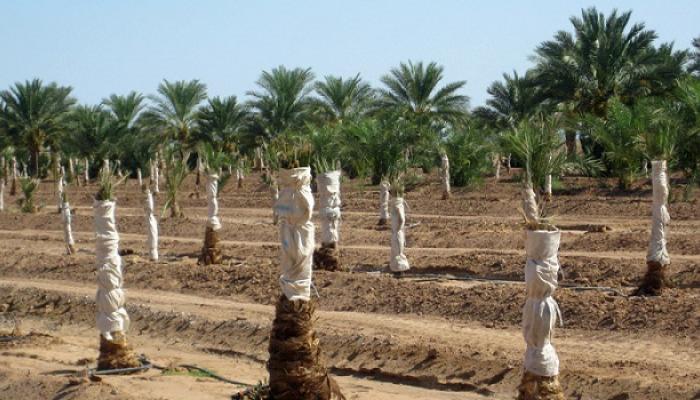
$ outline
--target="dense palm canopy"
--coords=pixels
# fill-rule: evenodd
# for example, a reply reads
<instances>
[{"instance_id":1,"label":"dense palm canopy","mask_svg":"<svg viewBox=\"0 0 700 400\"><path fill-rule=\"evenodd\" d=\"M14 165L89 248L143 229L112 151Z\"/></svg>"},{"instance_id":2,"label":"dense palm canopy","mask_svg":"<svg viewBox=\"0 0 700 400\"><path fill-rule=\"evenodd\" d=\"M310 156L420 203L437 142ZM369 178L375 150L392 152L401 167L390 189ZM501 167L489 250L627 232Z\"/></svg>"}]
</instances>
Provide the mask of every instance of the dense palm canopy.
<instances>
[{"instance_id":1,"label":"dense palm canopy","mask_svg":"<svg viewBox=\"0 0 700 400\"><path fill-rule=\"evenodd\" d=\"M99 162L104 159L115 155L117 137L115 136L118 129L114 116L102 106L93 106L79 105L71 110L67 123L67 127L71 133L64 144L64 150L70 154L84 158L93 158Z\"/></svg>"},{"instance_id":2,"label":"dense palm canopy","mask_svg":"<svg viewBox=\"0 0 700 400\"><path fill-rule=\"evenodd\" d=\"M250 115L246 106L238 102L236 96L230 96L224 98L216 97L209 99L207 103L200 111L198 117L198 128L196 134L196 140L202 142L211 144L216 151L225 151L229 153L236 151L248 122Z\"/></svg>"},{"instance_id":3,"label":"dense palm canopy","mask_svg":"<svg viewBox=\"0 0 700 400\"><path fill-rule=\"evenodd\" d=\"M199 105L207 98L206 85L196 80L171 82L165 79L157 88L158 95L149 97L153 103L144 116L148 126L156 129L163 135L163 139L172 141L180 146L187 148L192 146L192 133L196 127Z\"/></svg>"},{"instance_id":4,"label":"dense palm canopy","mask_svg":"<svg viewBox=\"0 0 700 400\"><path fill-rule=\"evenodd\" d=\"M642 22L630 25L631 12L619 13L615 10L607 17L592 7L582 11L581 17L574 17L570 19L574 29L574 34L564 31L557 32L553 40L545 41L536 50L536 70L538 81L547 97L557 102L571 103L571 108L580 114L593 113L600 117L605 116L608 100L616 96L626 103L631 103L640 97L667 93L674 87L676 79L681 75L686 56L685 52L675 52L670 44L657 48L653 46L657 35L653 30L647 30Z\"/></svg>"},{"instance_id":5,"label":"dense palm canopy","mask_svg":"<svg viewBox=\"0 0 700 400\"><path fill-rule=\"evenodd\" d=\"M330 75L325 77L324 81L317 82L315 86L316 92L319 97L317 104L320 113L325 120L332 122L341 122L346 119L363 115L369 108L373 99L373 91L370 85L364 82L359 75L346 79Z\"/></svg>"},{"instance_id":6,"label":"dense palm canopy","mask_svg":"<svg viewBox=\"0 0 700 400\"><path fill-rule=\"evenodd\" d=\"M460 81L448 83L441 87L439 86L444 78L444 68L433 62L425 65L421 62L416 63L410 62L402 63L398 67L391 70L390 74L386 75L381 78L384 88L380 89L377 104L379 110L393 113L422 125L443 125L460 121L466 116L469 98L458 93L466 85L466 81Z\"/></svg>"},{"instance_id":7,"label":"dense palm canopy","mask_svg":"<svg viewBox=\"0 0 700 400\"><path fill-rule=\"evenodd\" d=\"M25 145L30 154L30 164L33 174L38 175L39 171L39 155L47 145L56 148L59 144L60 138L65 132L68 111L74 102L70 95L73 88L61 86L55 83L44 84L41 80L36 79L22 83L17 83L8 90L0 91L0 98L3 104L0 117L0 124L4 132L16 142Z\"/></svg>"},{"instance_id":8,"label":"dense palm canopy","mask_svg":"<svg viewBox=\"0 0 700 400\"><path fill-rule=\"evenodd\" d=\"M293 129L298 129L304 126L311 116L312 108L312 99L310 95L313 89L311 84L315 75L308 69L297 68L288 69L282 65L269 71L264 71L256 83L259 90L247 92L252 98L250 105L255 114L256 120L255 129L257 134L267 138L272 138Z\"/></svg>"}]
</instances>

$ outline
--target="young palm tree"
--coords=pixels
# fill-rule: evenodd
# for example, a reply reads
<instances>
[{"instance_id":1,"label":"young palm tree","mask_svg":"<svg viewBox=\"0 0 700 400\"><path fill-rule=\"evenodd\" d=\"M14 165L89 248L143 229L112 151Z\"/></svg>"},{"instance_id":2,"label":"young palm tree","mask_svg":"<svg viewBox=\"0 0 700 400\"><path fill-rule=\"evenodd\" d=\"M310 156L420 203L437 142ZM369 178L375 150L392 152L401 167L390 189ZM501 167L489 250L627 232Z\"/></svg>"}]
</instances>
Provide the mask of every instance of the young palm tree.
<instances>
[{"instance_id":1,"label":"young palm tree","mask_svg":"<svg viewBox=\"0 0 700 400\"><path fill-rule=\"evenodd\" d=\"M269 387L259 386L234 397L240 399L251 399L269 398L279 400L341 400L345 399L335 381L330 377L321 357L321 351L314 327L316 302L311 296L313 254L315 246L314 233L314 226L311 220L314 204L310 186L311 172L309 167L295 168L299 161L293 159L293 154L284 154L279 159L281 168L279 172L280 194L275 207L279 216L279 227L281 246L281 274L280 282L282 293L277 302L270 336L268 369L269 373Z\"/></svg>"},{"instance_id":2,"label":"young palm tree","mask_svg":"<svg viewBox=\"0 0 700 400\"><path fill-rule=\"evenodd\" d=\"M658 105L654 103L636 105L639 108L651 108L652 120L640 134L643 148L646 154L652 161L652 183L653 189L652 222L650 241L647 256L647 271L640 286L636 291L636 295L660 295L666 284L666 273L671 260L666 246L667 240L667 228L670 223L670 216L668 212L668 204L669 186L667 170L667 162L674 158L681 133L681 125L677 116L679 111L669 103Z\"/></svg>"},{"instance_id":3,"label":"young palm tree","mask_svg":"<svg viewBox=\"0 0 700 400\"><path fill-rule=\"evenodd\" d=\"M187 162L190 153L184 153L181 158L177 151L174 150L165 155L166 168L165 169L166 200L163 211L170 209L170 218L176 218L183 217L184 213L182 212L178 198L181 186L190 171Z\"/></svg>"},{"instance_id":4,"label":"young palm tree","mask_svg":"<svg viewBox=\"0 0 700 400\"><path fill-rule=\"evenodd\" d=\"M264 71L256 83L259 88L259 91L251 91L246 93L254 98L250 101L250 106L254 112L256 129L258 134L267 138L273 138L291 129L302 128L311 116L312 108L312 100L310 96L312 89L311 83L315 77L310 69L294 68L289 70L282 65L269 71Z\"/></svg>"},{"instance_id":5,"label":"young palm tree","mask_svg":"<svg viewBox=\"0 0 700 400\"><path fill-rule=\"evenodd\" d=\"M96 257L98 290L96 295L97 311L97 326L100 333L100 345L97 370L116 369L138 367L140 363L135 354L128 344L125 336L129 325L129 318L125 306L125 297L121 288L123 280L122 262L119 253L119 236L116 228L115 215L116 203L114 197L114 188L118 183L111 172L108 161L104 159L104 166L101 171L98 191L95 197L94 210L94 223L96 231Z\"/></svg>"},{"instance_id":6,"label":"young palm tree","mask_svg":"<svg viewBox=\"0 0 700 400\"><path fill-rule=\"evenodd\" d=\"M24 197L19 200L20 207L22 212L27 213L33 213L37 212L38 208L34 203L34 195L39 186L40 181L37 178L23 177L19 180L20 184L20 188Z\"/></svg>"},{"instance_id":7,"label":"young palm tree","mask_svg":"<svg viewBox=\"0 0 700 400\"><path fill-rule=\"evenodd\" d=\"M74 101L70 96L72 88L59 86L55 83L45 84L38 79L17 83L9 89L0 92L0 99L4 105L0 110L0 118L3 122L4 130L18 141L24 143L30 154L30 165L36 178L39 173L39 154L47 144L57 149L58 139L65 131L68 111Z\"/></svg>"},{"instance_id":8,"label":"young palm tree","mask_svg":"<svg viewBox=\"0 0 700 400\"><path fill-rule=\"evenodd\" d=\"M603 156L613 174L617 175L620 188L628 190L639 172L639 167L646 159L640 146L640 135L649 127L651 115L648 108L640 107L630 107L626 106L616 99L612 99L607 107L605 119L601 119L595 116L589 116L587 120L593 139L604 148Z\"/></svg>"},{"instance_id":9,"label":"young palm tree","mask_svg":"<svg viewBox=\"0 0 700 400\"><path fill-rule=\"evenodd\" d=\"M642 22L630 26L631 12L618 13L615 9L607 17L593 8L582 10L581 18L573 16L570 20L574 29L574 34L564 31L557 32L553 40L543 42L536 50L536 79L547 97L557 103L568 103L567 107L576 115L592 114L603 118L607 113L608 100L616 96L628 104L643 96L666 94L675 87L675 81L682 75L686 52L674 52L671 45L664 44L658 48L653 46L657 36L654 31L646 29ZM576 137L574 132L568 131L569 151L576 147L570 143Z\"/></svg>"},{"instance_id":10,"label":"young palm tree","mask_svg":"<svg viewBox=\"0 0 700 400\"><path fill-rule=\"evenodd\" d=\"M558 137L558 121L554 118L540 119L522 121L506 139L515 155L525 161L526 174L523 192L523 209L526 225L526 249L527 261L525 269L525 278L527 297L523 312L523 333L527 346L524 365L525 371L519 387L518 400L564 400L564 395L558 380L559 370L559 360L551 342L559 313L559 308L552 296L557 286L557 274L559 269L558 252L561 232L544 218L544 202L540 199L539 203L533 188L536 184L541 188L547 176L554 174L563 166L566 157L561 153L555 157L550 156L563 146Z\"/></svg>"},{"instance_id":11,"label":"young palm tree","mask_svg":"<svg viewBox=\"0 0 700 400\"><path fill-rule=\"evenodd\" d=\"M220 176L219 171L225 166L231 164L231 160L226 153L214 149L212 145L207 144L200 146L199 154L201 154L203 159L204 169L207 179L206 187L207 191L208 215L205 232L204 242L199 260L201 264L208 265L221 263L221 251L218 247L218 232L221 228L221 222L218 216L218 192L228 180L231 174Z\"/></svg>"},{"instance_id":12,"label":"young palm tree","mask_svg":"<svg viewBox=\"0 0 700 400\"><path fill-rule=\"evenodd\" d=\"M159 130L164 137L160 138L176 143L180 148L180 157L184 154L185 150L193 146L193 134L197 127L199 106L206 98L206 85L196 80L171 82L165 79L157 88L158 95L149 97L154 104L144 113L144 124Z\"/></svg>"},{"instance_id":13,"label":"young palm tree","mask_svg":"<svg viewBox=\"0 0 700 400\"><path fill-rule=\"evenodd\" d=\"M376 106L379 110L397 114L422 126L443 125L460 121L466 115L469 98L458 93L465 85L465 81L452 82L440 87L443 76L444 68L433 61L425 66L422 62L414 63L410 61L406 63L401 63L398 67L391 70L390 74L383 76L381 80L385 87L380 89Z\"/></svg>"},{"instance_id":14,"label":"young palm tree","mask_svg":"<svg viewBox=\"0 0 700 400\"><path fill-rule=\"evenodd\" d=\"M364 115L369 109L374 97L373 91L369 84L365 83L358 74L352 78L346 79L330 75L324 77L324 81L317 82L315 86L316 93L319 97L316 103L321 114L326 121L336 123L340 123L349 118L354 118Z\"/></svg>"}]
</instances>

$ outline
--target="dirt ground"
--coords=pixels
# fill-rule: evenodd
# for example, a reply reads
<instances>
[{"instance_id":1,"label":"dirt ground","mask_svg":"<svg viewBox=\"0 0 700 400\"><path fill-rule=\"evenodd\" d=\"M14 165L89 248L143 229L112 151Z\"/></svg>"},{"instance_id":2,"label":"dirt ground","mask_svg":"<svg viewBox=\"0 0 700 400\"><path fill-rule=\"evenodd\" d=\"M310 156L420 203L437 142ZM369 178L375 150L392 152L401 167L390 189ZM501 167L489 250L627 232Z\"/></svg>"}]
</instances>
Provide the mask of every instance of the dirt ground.
<instances>
[{"instance_id":1,"label":"dirt ground","mask_svg":"<svg viewBox=\"0 0 700 400\"><path fill-rule=\"evenodd\" d=\"M94 248L91 204L95 188L68 186L78 253L67 257L51 182L43 183L38 196L43 209L36 215L20 214L12 197L5 198L10 209L0 214L0 329L17 319L26 338L0 342L0 399L226 399L244 386L229 384L172 367L185 363L206 367L226 377L249 385L265 379L268 336L279 279L277 228L272 224L270 192L252 175L241 190L230 184L221 193L223 264L205 267L196 264L204 233L206 206L203 193L197 198L191 176L180 199L186 218L160 218L161 262L147 261L142 196L134 180L117 189L117 219L122 248L133 249L136 254L124 257L128 307L133 322L128 336L136 349L167 370L153 369L141 375L105 377L97 383L78 376L97 356L98 334L94 328ZM412 271L400 280L387 273L390 232L377 227L378 188L356 181L344 180L341 237L341 272L315 271L320 310L317 327L327 363L349 399L513 399L522 371L523 340L519 329L523 299L524 237L517 180L488 181L478 189L455 191L452 199L443 201L436 177L428 177L426 183L408 194L407 242ZM564 316L563 326L556 331L555 342L561 361L561 381L570 399L700 399L700 209L697 195L684 200L681 187L674 187L670 209L671 288L658 298L629 297L643 274L651 211L651 187L641 180L632 192L621 193L612 182L567 177L547 211L563 231L560 258L564 276L555 295Z\"/></svg>"}]
</instances>

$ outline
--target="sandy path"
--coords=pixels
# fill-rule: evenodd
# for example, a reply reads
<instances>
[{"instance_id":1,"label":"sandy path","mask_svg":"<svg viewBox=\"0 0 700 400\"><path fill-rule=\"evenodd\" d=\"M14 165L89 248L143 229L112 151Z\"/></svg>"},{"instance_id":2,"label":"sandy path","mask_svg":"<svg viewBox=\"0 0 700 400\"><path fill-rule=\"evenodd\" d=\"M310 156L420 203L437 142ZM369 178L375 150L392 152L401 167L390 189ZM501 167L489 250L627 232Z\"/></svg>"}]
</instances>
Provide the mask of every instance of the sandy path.
<instances>
[{"instance_id":1,"label":"sandy path","mask_svg":"<svg viewBox=\"0 0 700 400\"><path fill-rule=\"evenodd\" d=\"M614 376L618 379L651 382L661 370L670 382L683 382L685 376L700 376L700 347L692 345L694 338L682 339L651 335L625 335L612 332L593 332L563 330L557 333L556 344L564 369L563 374L576 374L579 369L587 374L598 377ZM440 318L319 311L318 330L328 334L349 336L378 337L391 333L391 340L410 345L425 344L426 339L435 347L455 351L461 348L488 354L498 354L517 363L522 349L522 338L518 329L489 329L477 324L449 321ZM128 289L129 303L157 311L185 313L216 321L223 321L231 318L244 319L250 323L268 327L274 307L222 299L151 290ZM73 282L0 278L0 285L22 288L34 288L76 296L94 297L94 286ZM626 365L645 365L643 369L619 367L622 359ZM377 397L372 387L372 397L355 397L380 399L404 397ZM429 397L438 399L454 397Z\"/></svg>"}]
</instances>

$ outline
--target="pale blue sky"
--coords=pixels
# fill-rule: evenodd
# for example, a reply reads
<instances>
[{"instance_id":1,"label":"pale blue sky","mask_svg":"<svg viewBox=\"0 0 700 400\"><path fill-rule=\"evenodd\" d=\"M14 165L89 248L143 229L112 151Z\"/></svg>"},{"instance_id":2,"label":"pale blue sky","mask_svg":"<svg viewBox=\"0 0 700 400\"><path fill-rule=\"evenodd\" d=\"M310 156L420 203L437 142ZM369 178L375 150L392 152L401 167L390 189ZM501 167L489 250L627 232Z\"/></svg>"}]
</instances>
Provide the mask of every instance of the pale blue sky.
<instances>
[{"instance_id":1,"label":"pale blue sky","mask_svg":"<svg viewBox=\"0 0 700 400\"><path fill-rule=\"evenodd\" d=\"M74 94L81 102L96 103L111 93L123 94L131 90L152 93L162 79L199 79L208 85L210 95L235 95L243 97L263 70L283 64L289 67L311 67L318 77L328 74L347 76L359 73L374 85L392 67L405 60L435 61L445 66L446 80L467 80L465 91L472 99L472 106L481 105L486 98L486 87L504 72L523 71L530 66L529 57L538 43L551 37L559 29L570 29L569 17L592 4L606 12L616 7L621 10L634 9L632 21L643 21L665 41L675 41L677 47L688 48L693 37L700 35L700 7L697 0L635 1L514 1L382 0L344 1L328 0L264 1L88 0L0 0L0 88L4 89L14 82L37 77L74 87Z\"/></svg>"}]
</instances>

